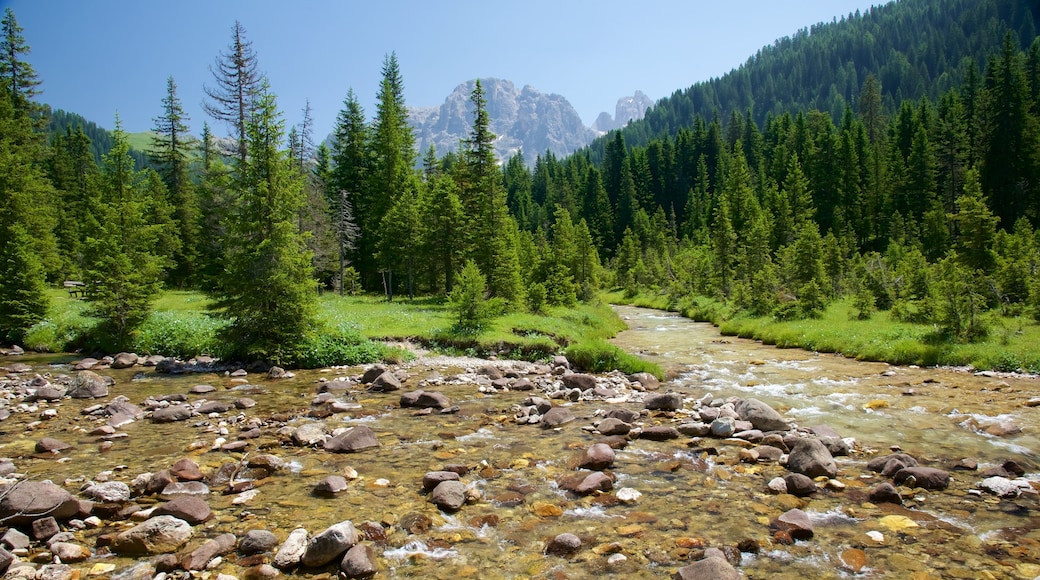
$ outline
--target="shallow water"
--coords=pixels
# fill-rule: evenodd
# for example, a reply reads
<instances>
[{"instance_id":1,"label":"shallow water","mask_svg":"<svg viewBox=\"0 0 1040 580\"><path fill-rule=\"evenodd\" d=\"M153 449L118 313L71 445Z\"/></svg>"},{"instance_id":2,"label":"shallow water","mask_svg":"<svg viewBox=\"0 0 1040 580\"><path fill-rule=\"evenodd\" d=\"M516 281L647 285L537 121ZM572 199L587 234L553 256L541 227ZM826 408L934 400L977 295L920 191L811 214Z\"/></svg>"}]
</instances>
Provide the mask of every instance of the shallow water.
<instances>
[{"instance_id":1,"label":"shallow water","mask_svg":"<svg viewBox=\"0 0 1040 580\"><path fill-rule=\"evenodd\" d=\"M614 405L601 401L573 404L577 420L554 431L514 424L512 407L529 396L515 391L482 395L472 381L427 388L446 393L461 411L453 415L421 415L398 406L399 393L379 394L353 389L341 397L361 404L358 410L321 419L307 417L320 380L359 374L357 368L299 372L294 379L276 381L250 374L248 388L223 375L163 376L149 370L99 371L117 379L109 399L121 394L138 404L150 395L185 393L196 383L217 386L217 393L189 396L190 400L251 397L259 403L254 408L162 426L141 420L119 429L128 434L102 453L90 430L102 421L83 417L79 410L96 402L68 400L19 412L0 424L0 456L14 457L17 468L33 477L50 479L76 493L82 481L105 476L128 482L140 473L162 469L189 456L208 474L244 454L209 450L219 436L231 442L250 419L263 421L262 437L250 440L247 454L271 453L290 463L286 470L256 482L257 497L238 506L217 490L206 498L218 517L196 528L196 540L258 528L271 529L281 540L298 525L314 533L342 520L377 523L387 538L371 540L380 555L381 576L395 578L656 578L669 576L701 548L757 540L762 551L742 554L740 569L750 578L1033 578L1040 574L1040 521L1035 498L1000 500L968 494L979 478L970 472L954 472L954 484L943 492L905 490L907 508L867 504L866 491L883 479L864 472L868 452L837 459L844 491L821 491L809 500L767 494L766 482L787 472L780 466L740 464L737 446L706 439L720 454L697 453L682 439L666 442L636 440L616 455L614 488L631 487L643 494L633 505L620 504L614 492L580 499L559 489L557 479L573 472L573 460L600 436L583 429ZM968 456L987 466L1013 457L1037 475L1037 409L1024 406L1040 385L1035 378L981 377L958 371L896 367L764 346L753 341L721 337L713 327L657 311L620 308L631 329L618 336L615 344L663 364L675 378L660 387L681 392L691 401L702 397L755 396L773 405L800 426L827 424L857 441L857 448L886 452L892 444L939 468ZM363 423L375 430L382 447L349 456L292 446L278 430L319 419L328 430ZM442 513L420 492L423 473L457 463L471 469L461 480L481 491L484 499L453 514ZM814 518L816 537L790 546L772 544L768 522L792 507L801 507ZM361 476L333 499L311 494L314 483L349 468ZM579 535L584 548L571 558L542 555L546 541L563 531ZM17 359L42 373L70 373L66 357L26 355ZM57 457L35 457L32 445L45 434L77 445ZM1020 435L997 439L979 431L996 420L1011 420L1024 429ZM96 558L75 566L85 571L98 560L118 565L114 574L128 575L137 562L100 552ZM98 530L77 532L78 541L93 548L99 535L123 530L129 523L113 522ZM414 390L431 370L450 377L464 368L414 369L403 390ZM864 551L867 566L854 575L841 555L852 548ZM679 418L654 413L643 418L644 425L671 424ZM244 576L232 554L215 571ZM58 409L58 418L34 424L47 407ZM306 577L335 573L332 568L295 572ZM626 556L620 564L606 562L615 552ZM158 500L145 497L137 501L147 508ZM882 532L881 542L867 532Z\"/></svg>"}]
</instances>

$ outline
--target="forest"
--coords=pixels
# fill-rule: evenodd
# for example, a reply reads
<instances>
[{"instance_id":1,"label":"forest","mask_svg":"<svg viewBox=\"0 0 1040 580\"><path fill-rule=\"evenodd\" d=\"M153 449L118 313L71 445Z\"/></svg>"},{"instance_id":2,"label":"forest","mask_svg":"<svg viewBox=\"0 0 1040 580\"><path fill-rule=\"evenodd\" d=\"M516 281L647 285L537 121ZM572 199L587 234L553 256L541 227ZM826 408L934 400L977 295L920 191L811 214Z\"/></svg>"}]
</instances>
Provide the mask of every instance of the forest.
<instances>
[{"instance_id":1,"label":"forest","mask_svg":"<svg viewBox=\"0 0 1040 580\"><path fill-rule=\"evenodd\" d=\"M297 363L314 328L318 291L382 294L388 300L438 295L458 309L460 329L501 314L598 300L603 289L665 297L672 308L700 307L715 322L722 311L783 321L818 318L834 301L851 301L853 318L867 320L883 311L894 320L931 325L942 340L965 342L985 339L994 316L1040 317L1040 40L1036 36L1037 6L1022 0L902 0L780 39L734 71L663 99L640 120L563 159L546 152L529 168L520 155L497 161L480 82L471 95L473 126L459 153L418 152L407 121L404 85L395 53L385 56L375 115L369 120L352 89L345 97L331 140L316 144L309 108L289 128L242 25L235 22L227 49L216 57L205 109L213 120L232 128L231 139L217 139L207 123L193 136L171 77L156 111L154 140L145 160L131 148L117 118L112 134L96 131L37 101L41 84L27 58L30 49L10 8L3 17L0 60L0 342L17 343L48 314L47 289L68 280L86 280L86 298L99 322L92 344L113 350L126 346L162 288L203 290L214 300L222 334L236 356ZM97 140L111 139L98 163Z\"/></svg>"}]
</instances>

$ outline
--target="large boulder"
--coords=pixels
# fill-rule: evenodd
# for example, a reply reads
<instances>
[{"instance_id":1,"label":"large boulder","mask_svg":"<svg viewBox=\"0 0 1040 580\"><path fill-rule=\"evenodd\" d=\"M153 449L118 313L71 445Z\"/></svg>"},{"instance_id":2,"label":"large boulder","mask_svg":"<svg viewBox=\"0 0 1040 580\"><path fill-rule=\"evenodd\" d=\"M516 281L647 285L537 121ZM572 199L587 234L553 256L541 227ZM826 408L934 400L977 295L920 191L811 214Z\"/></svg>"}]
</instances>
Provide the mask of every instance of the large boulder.
<instances>
[{"instance_id":1,"label":"large boulder","mask_svg":"<svg viewBox=\"0 0 1040 580\"><path fill-rule=\"evenodd\" d=\"M672 392L660 393L651 395L645 398L644 402L645 408L649 410L674 411L681 409L683 405L683 400L681 394Z\"/></svg>"},{"instance_id":2,"label":"large boulder","mask_svg":"<svg viewBox=\"0 0 1040 580\"><path fill-rule=\"evenodd\" d=\"M171 405L171 406L155 410L152 415L152 421L156 423L166 423L184 421L191 417L193 413L193 409L186 405Z\"/></svg>"},{"instance_id":3,"label":"large boulder","mask_svg":"<svg viewBox=\"0 0 1040 580\"><path fill-rule=\"evenodd\" d=\"M583 391L592 389L596 387L596 379L593 375L578 373L568 373L561 376L561 381L564 386L568 388L576 388Z\"/></svg>"},{"instance_id":4,"label":"large boulder","mask_svg":"<svg viewBox=\"0 0 1040 580\"><path fill-rule=\"evenodd\" d=\"M893 481L898 485L905 485L908 487L917 487L925 489L933 489L938 490L945 489L949 484L951 480L951 475L947 472L940 469L920 466L903 468L894 474Z\"/></svg>"},{"instance_id":5,"label":"large boulder","mask_svg":"<svg viewBox=\"0 0 1040 580\"><path fill-rule=\"evenodd\" d=\"M104 397L109 394L108 384L105 378L89 370L85 370L78 373L66 391L66 395L72 398L83 399Z\"/></svg>"},{"instance_id":6,"label":"large boulder","mask_svg":"<svg viewBox=\"0 0 1040 580\"><path fill-rule=\"evenodd\" d=\"M347 551L340 564L340 569L347 578L365 578L373 576L377 573L379 568L375 550L368 544L356 544Z\"/></svg>"},{"instance_id":7,"label":"large boulder","mask_svg":"<svg viewBox=\"0 0 1040 580\"><path fill-rule=\"evenodd\" d=\"M302 528L298 528L293 530L279 548L276 553L272 561L273 566L283 570L292 568L300 564L303 555L306 551L308 543L308 533L306 529Z\"/></svg>"},{"instance_id":8,"label":"large boulder","mask_svg":"<svg viewBox=\"0 0 1040 580\"><path fill-rule=\"evenodd\" d=\"M553 407L543 414L541 424L543 428L554 428L573 421L575 417L571 410L566 407Z\"/></svg>"},{"instance_id":9,"label":"large boulder","mask_svg":"<svg viewBox=\"0 0 1040 580\"><path fill-rule=\"evenodd\" d=\"M370 390L378 392L390 392L399 390L401 387L401 382L391 371L386 371L382 373L371 382Z\"/></svg>"},{"instance_id":10,"label":"large boulder","mask_svg":"<svg viewBox=\"0 0 1040 580\"><path fill-rule=\"evenodd\" d=\"M436 505L441 509L450 512L454 512L461 508L466 502L466 489L465 484L457 480L445 480L436 485L430 493L430 501Z\"/></svg>"},{"instance_id":11,"label":"large boulder","mask_svg":"<svg viewBox=\"0 0 1040 580\"><path fill-rule=\"evenodd\" d=\"M380 445L372 429L363 425L358 425L326 441L324 445L324 450L336 453L349 453L356 452L376 447Z\"/></svg>"},{"instance_id":12,"label":"large boulder","mask_svg":"<svg viewBox=\"0 0 1040 580\"><path fill-rule=\"evenodd\" d=\"M770 524L772 529L789 533L792 538L805 540L813 538L814 532L813 525L808 515L803 511L799 509L791 509L780 516Z\"/></svg>"},{"instance_id":13,"label":"large boulder","mask_svg":"<svg viewBox=\"0 0 1040 580\"><path fill-rule=\"evenodd\" d=\"M741 419L750 422L755 428L765 432L772 431L785 431L789 429L789 425L778 412L764 402L753 398L743 400L736 406L735 410Z\"/></svg>"},{"instance_id":14,"label":"large boulder","mask_svg":"<svg viewBox=\"0 0 1040 580\"><path fill-rule=\"evenodd\" d=\"M111 546L112 551L118 554L128 556L142 556L174 552L181 548L191 538L193 531L191 525L185 521L169 515L161 515L153 517L138 525L117 535Z\"/></svg>"},{"instance_id":15,"label":"large boulder","mask_svg":"<svg viewBox=\"0 0 1040 580\"><path fill-rule=\"evenodd\" d=\"M333 525L315 536L309 541L300 561L303 566L312 568L326 565L341 556L357 543L358 539L357 532L351 521L347 520Z\"/></svg>"},{"instance_id":16,"label":"large boulder","mask_svg":"<svg viewBox=\"0 0 1040 580\"><path fill-rule=\"evenodd\" d=\"M835 477L837 473L837 466L830 452L822 442L814 438L806 438L797 442L788 457L787 468L792 471L803 474L812 478L823 476L831 478Z\"/></svg>"},{"instance_id":17,"label":"large boulder","mask_svg":"<svg viewBox=\"0 0 1040 580\"><path fill-rule=\"evenodd\" d=\"M139 356L134 353L121 352L113 357L113 362L109 365L113 369L124 369L132 367L138 363Z\"/></svg>"},{"instance_id":18,"label":"large boulder","mask_svg":"<svg viewBox=\"0 0 1040 580\"><path fill-rule=\"evenodd\" d=\"M610 446L604 443L596 443L589 447L579 461L578 466L579 468L597 471L611 467L615 460L615 452Z\"/></svg>"},{"instance_id":19,"label":"large boulder","mask_svg":"<svg viewBox=\"0 0 1040 580\"><path fill-rule=\"evenodd\" d=\"M213 516L213 512L205 500L195 495L180 495L168 502L157 507L154 513L157 515L170 515L194 525L205 522Z\"/></svg>"},{"instance_id":20,"label":"large boulder","mask_svg":"<svg viewBox=\"0 0 1040 580\"><path fill-rule=\"evenodd\" d=\"M36 514L47 514L58 520L66 520L78 514L80 507L79 502L67 491L49 481L21 481L12 485L0 486L0 520L7 525L27 525L40 516Z\"/></svg>"}]
</instances>

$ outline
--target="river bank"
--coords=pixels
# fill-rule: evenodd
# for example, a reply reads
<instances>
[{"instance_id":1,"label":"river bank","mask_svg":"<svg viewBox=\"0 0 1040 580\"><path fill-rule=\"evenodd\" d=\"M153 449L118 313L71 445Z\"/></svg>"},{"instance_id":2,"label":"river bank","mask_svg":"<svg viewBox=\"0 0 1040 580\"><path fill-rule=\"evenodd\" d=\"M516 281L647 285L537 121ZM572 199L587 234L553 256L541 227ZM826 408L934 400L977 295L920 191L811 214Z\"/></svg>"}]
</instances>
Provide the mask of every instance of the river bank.
<instances>
[{"instance_id":1,"label":"river bank","mask_svg":"<svg viewBox=\"0 0 1040 580\"><path fill-rule=\"evenodd\" d=\"M330 578L345 566L342 554L318 565L277 558L293 540L335 536L358 545L347 568L359 578L370 563L380 576L442 578L652 578L697 572L687 567L712 553L746 576L778 578L903 577L1032 578L1040 573L1040 539L1036 515L1036 408L1031 406L1036 380L859 362L720 336L715 330L659 311L620 310L630 327L614 343L664 365L672 379L659 385L652 377L568 372L562 359L551 364L466 358L421 358L403 365L326 368L275 378L256 371L162 375L146 367L98 370L114 381L95 399L71 398L69 388L85 383L66 356L32 354L5 358L3 442L8 482L49 480L76 501L76 513L55 520L58 541L25 523L14 526L31 539L25 548L7 547L35 573L127 578L188 577L190 569L240 578L287 576ZM175 546L134 551L127 532L170 513L188 524L169 527L187 533ZM948 474L934 486L923 471L903 478L870 469L871 461L893 454L895 446L921 465ZM822 442L834 465L822 457L823 472L791 465L801 440ZM212 515L190 522L183 506L186 496L201 500ZM778 411L781 425L748 411L753 398ZM994 476L1013 483L1004 499L981 485ZM36 449L45 437L71 445L55 452ZM898 496L876 496L887 484Z\"/></svg>"}]
</instances>

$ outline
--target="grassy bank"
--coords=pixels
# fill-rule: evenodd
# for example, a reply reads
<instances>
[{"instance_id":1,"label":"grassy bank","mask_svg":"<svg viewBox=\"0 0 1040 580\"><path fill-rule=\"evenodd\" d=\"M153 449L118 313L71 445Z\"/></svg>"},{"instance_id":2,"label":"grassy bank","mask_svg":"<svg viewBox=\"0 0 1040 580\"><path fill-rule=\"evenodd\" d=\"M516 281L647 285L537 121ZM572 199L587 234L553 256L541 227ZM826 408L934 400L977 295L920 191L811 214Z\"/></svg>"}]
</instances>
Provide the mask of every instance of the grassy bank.
<instances>
[{"instance_id":1,"label":"grassy bank","mask_svg":"<svg viewBox=\"0 0 1040 580\"><path fill-rule=\"evenodd\" d=\"M701 297L677 304L671 303L663 295L639 295L629 298L619 291L606 294L605 300L617 304L628 304L674 311L695 320L710 322L718 326L721 334L758 340L781 347L836 353L861 360L880 361L896 364L967 366L987 370L1040 372L1040 325L1030 319L1021 317L994 317L990 320L991 332L986 340L972 343L953 342L942 337L933 325L908 323L895 320L886 312L877 312L868 320L854 320L852 302L844 300L831 303L821 318L789 321L778 321L769 316L753 317L737 313L721 302Z\"/></svg>"},{"instance_id":2,"label":"grassy bank","mask_svg":"<svg viewBox=\"0 0 1040 580\"><path fill-rule=\"evenodd\" d=\"M320 329L316 329L305 346L302 366L315 367L386 360L393 362L408 357L408 352L391 345L397 342L414 342L439 352L477 356L495 356L529 360L545 359L563 351L588 370L603 371L616 368L629 372L649 372L660 375L660 369L615 348L605 341L626 327L606 303L580 304L572 308L550 308L543 314L514 312L495 317L480 328L460 330L455 327L456 315L442 298L424 298L387 302L380 296L345 296L326 294L319 299ZM210 301L203 293L166 291L155 301L154 310L134 336L132 349L139 354L160 354L185 358L205 354L221 357L225 351L216 335L225 322L209 313ZM70 298L61 290L52 290L48 318L31 329L24 344L27 349L58 352L100 350L100 337L93 336L95 320L86 315L88 303Z\"/></svg>"}]
</instances>

